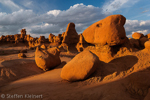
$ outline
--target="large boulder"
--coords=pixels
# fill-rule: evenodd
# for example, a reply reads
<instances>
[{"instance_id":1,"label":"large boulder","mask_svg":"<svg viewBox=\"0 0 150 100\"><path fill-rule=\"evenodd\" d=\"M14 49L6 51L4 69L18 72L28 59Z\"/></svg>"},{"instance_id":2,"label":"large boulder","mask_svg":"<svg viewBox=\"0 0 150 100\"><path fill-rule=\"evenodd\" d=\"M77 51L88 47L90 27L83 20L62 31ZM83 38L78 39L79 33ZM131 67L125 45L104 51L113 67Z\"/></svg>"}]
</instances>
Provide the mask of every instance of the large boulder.
<instances>
[{"instance_id":1,"label":"large boulder","mask_svg":"<svg viewBox=\"0 0 150 100\"><path fill-rule=\"evenodd\" d=\"M39 67L45 71L55 67L61 63L60 56L59 58L60 53L59 49L55 48L50 48L46 50L47 49L42 49L38 47L37 46L35 53L35 61L38 67Z\"/></svg>"},{"instance_id":2,"label":"large boulder","mask_svg":"<svg viewBox=\"0 0 150 100\"><path fill-rule=\"evenodd\" d=\"M97 46L89 46L86 48L85 49L85 50L89 50L96 55L99 59L99 60L107 63L113 59L113 55L114 53L112 49L113 48L108 45L100 46L95 45Z\"/></svg>"},{"instance_id":3,"label":"large boulder","mask_svg":"<svg viewBox=\"0 0 150 100\"><path fill-rule=\"evenodd\" d=\"M69 81L74 81L83 80L90 76L96 69L99 64L99 60L98 57L89 51L88 50L84 50L84 51L75 56L75 57L62 68L61 74L61 78Z\"/></svg>"},{"instance_id":4,"label":"large boulder","mask_svg":"<svg viewBox=\"0 0 150 100\"><path fill-rule=\"evenodd\" d=\"M136 32L132 34L132 37L135 39L139 39L145 36L141 33Z\"/></svg>"},{"instance_id":5,"label":"large boulder","mask_svg":"<svg viewBox=\"0 0 150 100\"><path fill-rule=\"evenodd\" d=\"M99 21L93 24L86 29L84 30L83 35L84 38L86 42L93 44L97 44L104 45L106 44L110 46L119 45L124 43L126 39L126 35L125 31L124 26L126 19L124 16L120 15L113 15L106 17L106 18Z\"/></svg>"},{"instance_id":6,"label":"large boulder","mask_svg":"<svg viewBox=\"0 0 150 100\"><path fill-rule=\"evenodd\" d=\"M75 28L75 24L73 23L69 23L66 30L65 34L63 34L63 38L62 43L63 43L69 44L78 43L79 39L78 33L76 32Z\"/></svg>"},{"instance_id":7,"label":"large boulder","mask_svg":"<svg viewBox=\"0 0 150 100\"><path fill-rule=\"evenodd\" d=\"M150 34L149 32L146 36L149 40L150 38Z\"/></svg>"},{"instance_id":8,"label":"large boulder","mask_svg":"<svg viewBox=\"0 0 150 100\"><path fill-rule=\"evenodd\" d=\"M149 49L150 51L150 41L146 41L144 45L146 49Z\"/></svg>"}]
</instances>

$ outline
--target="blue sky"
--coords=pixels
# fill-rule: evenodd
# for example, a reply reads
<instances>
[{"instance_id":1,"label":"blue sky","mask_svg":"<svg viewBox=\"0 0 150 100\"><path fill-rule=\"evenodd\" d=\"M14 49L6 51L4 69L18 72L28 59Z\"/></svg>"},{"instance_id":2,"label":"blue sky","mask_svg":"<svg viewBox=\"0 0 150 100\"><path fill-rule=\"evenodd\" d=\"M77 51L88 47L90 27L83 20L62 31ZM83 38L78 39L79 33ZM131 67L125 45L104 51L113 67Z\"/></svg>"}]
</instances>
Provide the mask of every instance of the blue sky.
<instances>
[{"instance_id":1,"label":"blue sky","mask_svg":"<svg viewBox=\"0 0 150 100\"><path fill-rule=\"evenodd\" d=\"M121 14L127 18L125 26L126 33L128 37L131 37L132 33L137 31L146 34L150 33L150 0L0 0L0 36L3 35L7 35L20 33L21 28L26 28L27 32L27 34L32 34L30 35L34 37L38 37L41 35L48 37L49 33L52 33L56 35L61 33L65 31L68 23L73 21L76 25L76 29L78 33L82 33L85 29L93 23L106 17L113 14Z\"/></svg>"}]
</instances>

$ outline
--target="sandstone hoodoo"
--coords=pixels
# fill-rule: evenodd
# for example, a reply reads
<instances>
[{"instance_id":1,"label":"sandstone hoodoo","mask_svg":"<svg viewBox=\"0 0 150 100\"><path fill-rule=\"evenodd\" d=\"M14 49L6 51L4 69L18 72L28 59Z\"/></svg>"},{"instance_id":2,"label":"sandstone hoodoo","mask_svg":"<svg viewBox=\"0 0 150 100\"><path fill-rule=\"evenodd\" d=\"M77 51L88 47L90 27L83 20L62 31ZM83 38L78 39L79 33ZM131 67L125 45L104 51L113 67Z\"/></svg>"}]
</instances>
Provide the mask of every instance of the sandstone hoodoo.
<instances>
[{"instance_id":1,"label":"sandstone hoodoo","mask_svg":"<svg viewBox=\"0 0 150 100\"><path fill-rule=\"evenodd\" d=\"M126 19L124 16L120 15L113 15L106 17L106 18L99 21L93 24L86 29L84 30L83 35L84 38L86 42L93 44L97 44L104 45L106 44L110 46L118 45L123 44L126 40L126 35L125 31L124 26Z\"/></svg>"},{"instance_id":2,"label":"sandstone hoodoo","mask_svg":"<svg viewBox=\"0 0 150 100\"><path fill-rule=\"evenodd\" d=\"M83 51L85 48L86 47L88 46L87 42L85 41L82 34L80 34L79 37L79 41L76 46L76 48L78 51L79 52Z\"/></svg>"},{"instance_id":3,"label":"sandstone hoodoo","mask_svg":"<svg viewBox=\"0 0 150 100\"><path fill-rule=\"evenodd\" d=\"M65 35L64 33L62 43L70 44L77 43L78 43L79 39L78 33L76 32L75 28L75 24L73 23L69 23L66 30Z\"/></svg>"},{"instance_id":4,"label":"sandstone hoodoo","mask_svg":"<svg viewBox=\"0 0 150 100\"><path fill-rule=\"evenodd\" d=\"M26 35L25 39L26 37L26 41L30 41L30 39L34 38L29 35Z\"/></svg>"},{"instance_id":5,"label":"sandstone hoodoo","mask_svg":"<svg viewBox=\"0 0 150 100\"><path fill-rule=\"evenodd\" d=\"M61 34L58 34L58 36L54 36L53 39L54 43L56 43L61 44L62 40Z\"/></svg>"},{"instance_id":6,"label":"sandstone hoodoo","mask_svg":"<svg viewBox=\"0 0 150 100\"><path fill-rule=\"evenodd\" d=\"M51 32L49 35L49 42L53 42L54 41L53 38L55 35L54 36Z\"/></svg>"},{"instance_id":7,"label":"sandstone hoodoo","mask_svg":"<svg viewBox=\"0 0 150 100\"><path fill-rule=\"evenodd\" d=\"M46 71L57 66L61 63L60 56L59 58L60 53L59 49L55 48L57 47L53 48L49 48L46 50L47 49L42 49L38 47L37 46L35 53L35 61L37 65L37 66L45 71Z\"/></svg>"},{"instance_id":8,"label":"sandstone hoodoo","mask_svg":"<svg viewBox=\"0 0 150 100\"><path fill-rule=\"evenodd\" d=\"M23 29L19 32L21 32L21 37L19 37L24 39L26 35L26 29Z\"/></svg>"},{"instance_id":9,"label":"sandstone hoodoo","mask_svg":"<svg viewBox=\"0 0 150 100\"><path fill-rule=\"evenodd\" d=\"M62 68L61 74L61 78L69 81L74 81L83 80L90 76L96 69L98 67L99 61L98 57L94 54L87 50L84 50L84 51L75 56L75 57Z\"/></svg>"},{"instance_id":10,"label":"sandstone hoodoo","mask_svg":"<svg viewBox=\"0 0 150 100\"><path fill-rule=\"evenodd\" d=\"M45 43L45 36L40 36L38 40L39 43Z\"/></svg>"},{"instance_id":11,"label":"sandstone hoodoo","mask_svg":"<svg viewBox=\"0 0 150 100\"><path fill-rule=\"evenodd\" d=\"M108 62L113 59L113 57L119 53L123 53L125 52L127 53L132 51L131 46L131 45L128 38L126 37L126 33L124 27L125 21L126 23L126 18L124 16L120 15L113 15L106 17L106 18L99 21L93 24L86 29L85 29L83 33L82 32L83 37L87 43L93 44L96 46L89 46L86 48L98 56L100 61Z\"/></svg>"},{"instance_id":12,"label":"sandstone hoodoo","mask_svg":"<svg viewBox=\"0 0 150 100\"><path fill-rule=\"evenodd\" d=\"M136 32L132 34L132 37L135 39L139 39L145 36L141 33Z\"/></svg>"}]
</instances>

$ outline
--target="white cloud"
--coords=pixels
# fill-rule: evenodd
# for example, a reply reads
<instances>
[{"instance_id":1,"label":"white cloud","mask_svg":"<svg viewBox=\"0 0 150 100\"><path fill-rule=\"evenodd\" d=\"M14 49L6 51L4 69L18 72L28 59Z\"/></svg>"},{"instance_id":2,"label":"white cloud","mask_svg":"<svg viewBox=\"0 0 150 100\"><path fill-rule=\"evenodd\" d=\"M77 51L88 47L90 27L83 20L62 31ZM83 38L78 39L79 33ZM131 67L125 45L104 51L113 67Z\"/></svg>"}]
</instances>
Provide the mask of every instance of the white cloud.
<instances>
[{"instance_id":1,"label":"white cloud","mask_svg":"<svg viewBox=\"0 0 150 100\"><path fill-rule=\"evenodd\" d=\"M0 3L6 6L12 10L12 11L16 11L22 8L16 4L11 0L0 0Z\"/></svg>"},{"instance_id":2,"label":"white cloud","mask_svg":"<svg viewBox=\"0 0 150 100\"><path fill-rule=\"evenodd\" d=\"M2 26L2 28L0 28L0 34L4 34L2 33L6 32L9 34L19 33L17 32L21 30L21 28L27 27L26 28L30 31L29 33L39 34L52 33L61 33L65 31L68 23L73 22L76 24L76 28L77 32L81 33L82 31L94 22L103 18L106 17L105 15L101 13L102 11L102 9L98 7L95 7L91 5L87 5L87 6L81 3L82 4L76 4L70 7L69 9L61 11L62 10L51 10L44 14L36 15L32 10L28 10L20 9L19 11L15 11L12 13L6 14L8 13L0 13L0 26Z\"/></svg>"},{"instance_id":3,"label":"white cloud","mask_svg":"<svg viewBox=\"0 0 150 100\"><path fill-rule=\"evenodd\" d=\"M27 7L29 7L29 9L32 5L33 7L33 1L27 0L23 1L22 1L24 6Z\"/></svg>"},{"instance_id":4,"label":"white cloud","mask_svg":"<svg viewBox=\"0 0 150 100\"><path fill-rule=\"evenodd\" d=\"M102 8L103 8L103 12L105 13L106 11L111 12L112 12L118 9L123 6L123 5L129 1L130 0L111 0L105 4L104 5Z\"/></svg>"},{"instance_id":5,"label":"white cloud","mask_svg":"<svg viewBox=\"0 0 150 100\"><path fill-rule=\"evenodd\" d=\"M145 35L149 33L150 33L150 20L143 21L141 20L142 21L134 20L127 20L125 25L125 29L128 37L131 37L134 32L139 32L144 34Z\"/></svg>"},{"instance_id":6,"label":"white cloud","mask_svg":"<svg viewBox=\"0 0 150 100\"><path fill-rule=\"evenodd\" d=\"M148 30L138 30L140 31L135 31L141 33L145 35L147 34ZM132 32L132 34L134 33L136 32Z\"/></svg>"},{"instance_id":7,"label":"white cloud","mask_svg":"<svg viewBox=\"0 0 150 100\"><path fill-rule=\"evenodd\" d=\"M59 10L52 10L46 13L49 15L51 14L54 15L55 17L62 11Z\"/></svg>"},{"instance_id":8,"label":"white cloud","mask_svg":"<svg viewBox=\"0 0 150 100\"><path fill-rule=\"evenodd\" d=\"M142 13L150 12L148 11L150 10L146 10L142 11Z\"/></svg>"},{"instance_id":9,"label":"white cloud","mask_svg":"<svg viewBox=\"0 0 150 100\"><path fill-rule=\"evenodd\" d=\"M117 10L125 7L130 7L135 4L135 3L139 1L140 0L132 0L134 1L128 0L110 0L108 1L104 4L102 8L103 8L103 13L107 14L108 13L112 13Z\"/></svg>"},{"instance_id":10,"label":"white cloud","mask_svg":"<svg viewBox=\"0 0 150 100\"><path fill-rule=\"evenodd\" d=\"M47 33L47 32L51 33L55 32L53 33L61 33L66 30L67 24L70 22L74 22L76 24L76 28L77 32L81 33L82 31L94 22L103 18L106 17L105 15L101 14L102 10L101 8L95 7L91 5L87 5L87 6L82 3L80 4L76 4L70 7L69 9L61 11L62 10L51 10L49 11L45 14L38 16L38 20L41 20L41 22L45 22L45 24L42 24L39 28L39 26L33 28L35 29L32 29L32 32L37 33L35 32Z\"/></svg>"},{"instance_id":11,"label":"white cloud","mask_svg":"<svg viewBox=\"0 0 150 100\"><path fill-rule=\"evenodd\" d=\"M21 24L19 25L25 24L29 24L29 23L34 21L34 18L36 18L36 15L34 14L32 10L24 10L22 9L18 11L14 11L14 12L10 14L4 13L0 13L0 25L16 25Z\"/></svg>"},{"instance_id":12,"label":"white cloud","mask_svg":"<svg viewBox=\"0 0 150 100\"><path fill-rule=\"evenodd\" d=\"M140 24L140 26L145 25L147 23L145 21L141 21Z\"/></svg>"},{"instance_id":13,"label":"white cloud","mask_svg":"<svg viewBox=\"0 0 150 100\"><path fill-rule=\"evenodd\" d=\"M102 12L103 12L102 8L91 6L93 5L87 5L87 6L82 3L80 4L76 4L70 7L69 9L61 11L62 10L51 10L43 14L37 14L32 11L34 10L26 10L22 9L15 11L14 11L11 13L6 13L0 12L0 35L5 34L15 34L19 32L22 28L26 28L27 29L27 33L36 36L43 35L51 33L58 34L56 33L61 33L65 31L68 23L70 22L74 22L75 23L77 32L79 33L84 32L82 31L93 23L108 16L107 14L103 14ZM150 20L143 21L133 20L127 20L125 26L127 36L131 36L132 32L136 32L137 31L141 32L145 34L150 33ZM116 0L114 0L109 3L108 4L108 8L112 10L110 11L114 11L128 4L128 0L122 1ZM119 4L114 2L119 2L120 4L121 5L117 5ZM5 1L9 1L11 0L7 0ZM17 4L16 7L17 9ZM104 7L105 8L106 4Z\"/></svg>"}]
</instances>

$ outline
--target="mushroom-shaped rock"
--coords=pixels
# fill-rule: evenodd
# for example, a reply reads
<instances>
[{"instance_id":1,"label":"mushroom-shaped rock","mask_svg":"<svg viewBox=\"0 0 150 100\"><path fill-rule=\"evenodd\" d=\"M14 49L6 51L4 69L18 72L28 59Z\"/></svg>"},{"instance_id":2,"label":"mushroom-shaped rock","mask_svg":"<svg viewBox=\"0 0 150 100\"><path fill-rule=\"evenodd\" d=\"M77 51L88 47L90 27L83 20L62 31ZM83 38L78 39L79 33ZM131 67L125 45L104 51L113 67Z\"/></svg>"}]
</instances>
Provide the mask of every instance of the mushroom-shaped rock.
<instances>
[{"instance_id":1,"label":"mushroom-shaped rock","mask_svg":"<svg viewBox=\"0 0 150 100\"><path fill-rule=\"evenodd\" d=\"M150 41L146 41L145 44L144 44L146 49L150 49Z\"/></svg>"},{"instance_id":2,"label":"mushroom-shaped rock","mask_svg":"<svg viewBox=\"0 0 150 100\"><path fill-rule=\"evenodd\" d=\"M63 35L63 38L62 43L70 44L74 43L78 43L79 39L78 33L76 32L75 28L75 24L73 23L69 23L67 27L66 31Z\"/></svg>"},{"instance_id":3,"label":"mushroom-shaped rock","mask_svg":"<svg viewBox=\"0 0 150 100\"><path fill-rule=\"evenodd\" d=\"M95 55L89 51L88 50L84 50L84 51L75 56L75 57L62 68L61 74L61 78L69 81L74 81L83 80L90 76L96 69L99 63L99 58Z\"/></svg>"},{"instance_id":4,"label":"mushroom-shaped rock","mask_svg":"<svg viewBox=\"0 0 150 100\"><path fill-rule=\"evenodd\" d=\"M110 46L119 45L124 43L126 39L126 35L125 31L124 26L126 19L124 16L120 15L113 15L106 17L106 18L99 21L93 24L86 29L84 30L83 35L84 38L86 42L93 44L97 44L104 45L106 44Z\"/></svg>"},{"instance_id":5,"label":"mushroom-shaped rock","mask_svg":"<svg viewBox=\"0 0 150 100\"><path fill-rule=\"evenodd\" d=\"M145 36L141 33L136 32L132 34L132 37L135 39L139 39Z\"/></svg>"},{"instance_id":6,"label":"mushroom-shaped rock","mask_svg":"<svg viewBox=\"0 0 150 100\"><path fill-rule=\"evenodd\" d=\"M50 48L46 50L47 49L42 50L38 47L37 46L35 53L35 61L38 67L44 70L45 72L47 70L55 67L61 63L60 56L59 58L60 53L59 49L55 48Z\"/></svg>"}]
</instances>

